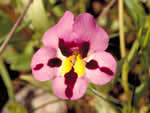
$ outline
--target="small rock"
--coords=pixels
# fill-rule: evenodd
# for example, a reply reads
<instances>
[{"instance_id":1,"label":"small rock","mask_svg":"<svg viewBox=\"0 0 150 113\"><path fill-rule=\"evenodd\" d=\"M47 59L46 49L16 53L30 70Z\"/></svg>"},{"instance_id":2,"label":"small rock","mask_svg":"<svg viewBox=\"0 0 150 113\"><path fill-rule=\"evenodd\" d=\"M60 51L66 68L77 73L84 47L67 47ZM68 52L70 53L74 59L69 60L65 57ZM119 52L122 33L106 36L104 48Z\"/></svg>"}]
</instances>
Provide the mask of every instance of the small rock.
<instances>
[{"instance_id":1,"label":"small rock","mask_svg":"<svg viewBox=\"0 0 150 113\"><path fill-rule=\"evenodd\" d=\"M67 111L67 107L65 102L60 100L55 96L51 94L48 92L47 92L41 88L37 88L32 86L28 86L24 88L19 91L16 95L16 99L17 103L21 104L26 107L29 113L31 112L34 113L66 113ZM2 111L2 113L11 113L7 110L6 105Z\"/></svg>"}]
</instances>

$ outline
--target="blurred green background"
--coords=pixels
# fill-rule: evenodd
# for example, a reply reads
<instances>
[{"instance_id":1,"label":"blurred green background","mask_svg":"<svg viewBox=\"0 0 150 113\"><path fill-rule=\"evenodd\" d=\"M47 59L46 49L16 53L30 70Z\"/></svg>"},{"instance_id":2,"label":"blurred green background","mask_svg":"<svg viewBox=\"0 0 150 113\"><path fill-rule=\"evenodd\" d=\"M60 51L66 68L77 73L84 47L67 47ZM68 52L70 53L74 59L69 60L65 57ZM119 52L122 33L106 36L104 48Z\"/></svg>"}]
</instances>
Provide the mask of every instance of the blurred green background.
<instances>
[{"instance_id":1,"label":"blurred green background","mask_svg":"<svg viewBox=\"0 0 150 113\"><path fill-rule=\"evenodd\" d=\"M33 1L25 15L23 20L16 30L12 38L3 52L0 56L0 111L3 113L50 113L50 112L55 113L150 113L150 0L33 0ZM43 82L36 81L31 74L30 62L33 55L42 45L41 40L44 32L49 28L56 24L63 15L66 10L70 10L76 16L81 13L87 12L92 14L95 18L97 23L105 29L109 35L110 39L109 46L107 51L111 52L118 62L117 72L115 78L109 83L103 86L97 86L90 83L88 89L84 97L76 101L67 101L56 98L51 90L51 81ZM29 0L0 0L0 47L6 39L11 29L26 6ZM119 42L124 37L125 39L123 42L125 45L125 50L119 47L123 44ZM41 98L51 98L49 102L48 102L43 99L36 101L35 100ZM125 56L120 55L123 51L127 52ZM121 36L120 32L124 32L123 36ZM41 105L35 105L35 103L41 103ZM55 111L47 111L47 109L51 109ZM123 9L119 3L123 4ZM124 21L124 24L120 23ZM39 92L42 90L43 93Z\"/></svg>"}]
</instances>

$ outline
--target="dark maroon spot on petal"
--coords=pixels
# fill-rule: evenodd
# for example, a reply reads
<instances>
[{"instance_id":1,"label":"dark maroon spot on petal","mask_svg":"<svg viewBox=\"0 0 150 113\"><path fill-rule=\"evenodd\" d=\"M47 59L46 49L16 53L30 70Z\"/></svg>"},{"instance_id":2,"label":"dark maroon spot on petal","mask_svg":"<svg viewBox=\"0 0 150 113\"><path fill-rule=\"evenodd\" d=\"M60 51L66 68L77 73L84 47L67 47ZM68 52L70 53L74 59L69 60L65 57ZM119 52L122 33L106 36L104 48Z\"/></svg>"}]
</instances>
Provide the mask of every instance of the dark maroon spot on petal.
<instances>
[{"instance_id":1,"label":"dark maroon spot on petal","mask_svg":"<svg viewBox=\"0 0 150 113\"><path fill-rule=\"evenodd\" d=\"M65 45L64 41L65 40L59 39L59 47L61 51L61 52L63 55L68 57L68 56L72 55L72 53L68 47L66 46L68 45Z\"/></svg>"},{"instance_id":2,"label":"dark maroon spot on petal","mask_svg":"<svg viewBox=\"0 0 150 113\"><path fill-rule=\"evenodd\" d=\"M89 42L86 42L82 43L82 44L80 52L81 51L82 58L85 58L87 56L89 48Z\"/></svg>"},{"instance_id":3,"label":"dark maroon spot on petal","mask_svg":"<svg viewBox=\"0 0 150 113\"><path fill-rule=\"evenodd\" d=\"M67 96L70 100L71 96L72 98L73 92L71 87L67 87L65 90L66 97Z\"/></svg>"},{"instance_id":4,"label":"dark maroon spot on petal","mask_svg":"<svg viewBox=\"0 0 150 113\"><path fill-rule=\"evenodd\" d=\"M111 71L109 68L105 67L100 67L100 70L105 73L109 75L113 75L112 69Z\"/></svg>"},{"instance_id":5,"label":"dark maroon spot on petal","mask_svg":"<svg viewBox=\"0 0 150 113\"><path fill-rule=\"evenodd\" d=\"M97 61L93 60L92 60L90 61L86 64L86 67L89 69L95 69L99 68Z\"/></svg>"},{"instance_id":6,"label":"dark maroon spot on petal","mask_svg":"<svg viewBox=\"0 0 150 113\"><path fill-rule=\"evenodd\" d=\"M62 62L59 58L53 58L49 60L47 65L51 67L57 67L61 66Z\"/></svg>"},{"instance_id":7,"label":"dark maroon spot on petal","mask_svg":"<svg viewBox=\"0 0 150 113\"><path fill-rule=\"evenodd\" d=\"M77 79L77 74L75 73L73 67L72 70L69 72L65 74L65 83L67 86L66 90L65 88L65 93L68 98L70 99L73 95L73 90L75 83Z\"/></svg>"},{"instance_id":8,"label":"dark maroon spot on petal","mask_svg":"<svg viewBox=\"0 0 150 113\"><path fill-rule=\"evenodd\" d=\"M38 64L32 69L36 70L40 70L44 65L45 64Z\"/></svg>"},{"instance_id":9,"label":"dark maroon spot on petal","mask_svg":"<svg viewBox=\"0 0 150 113\"><path fill-rule=\"evenodd\" d=\"M90 60L87 64L86 62L86 67L89 69L95 69L99 68L100 71L105 73L109 75L113 75L113 71L110 69L106 67L100 67L97 62L98 61L92 60Z\"/></svg>"}]
</instances>

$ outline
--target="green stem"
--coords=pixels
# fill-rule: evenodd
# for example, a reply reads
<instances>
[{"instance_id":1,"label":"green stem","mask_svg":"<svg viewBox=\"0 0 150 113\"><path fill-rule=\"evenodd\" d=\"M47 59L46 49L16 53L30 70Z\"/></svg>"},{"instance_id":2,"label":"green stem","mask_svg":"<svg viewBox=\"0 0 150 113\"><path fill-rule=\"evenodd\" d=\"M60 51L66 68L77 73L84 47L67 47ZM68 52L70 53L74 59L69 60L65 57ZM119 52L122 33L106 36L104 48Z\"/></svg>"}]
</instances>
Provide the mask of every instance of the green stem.
<instances>
[{"instance_id":1,"label":"green stem","mask_svg":"<svg viewBox=\"0 0 150 113\"><path fill-rule=\"evenodd\" d=\"M119 7L118 5L119 9L119 24L120 32L119 30L120 38L120 47L121 57L125 57L126 55L125 41L124 34L124 21L123 17L124 19L123 12L124 14L123 9L123 0L119 0Z\"/></svg>"},{"instance_id":2,"label":"green stem","mask_svg":"<svg viewBox=\"0 0 150 113\"><path fill-rule=\"evenodd\" d=\"M135 40L133 45L128 55L127 59L128 63L130 63L134 57L136 52L138 51L139 45L139 40Z\"/></svg>"},{"instance_id":3,"label":"green stem","mask_svg":"<svg viewBox=\"0 0 150 113\"><path fill-rule=\"evenodd\" d=\"M130 68L129 63L130 65L130 63L134 57L136 52L138 51L139 45L139 40L137 39L134 43L127 57L124 62L122 70L122 84L125 92L128 100L128 103L130 106L131 102L131 95L129 90L128 81L128 75Z\"/></svg>"},{"instance_id":4,"label":"green stem","mask_svg":"<svg viewBox=\"0 0 150 113\"><path fill-rule=\"evenodd\" d=\"M145 48L150 38L150 26L148 30L149 31L147 31L145 40L143 46L143 48Z\"/></svg>"},{"instance_id":5,"label":"green stem","mask_svg":"<svg viewBox=\"0 0 150 113\"><path fill-rule=\"evenodd\" d=\"M95 89L90 86L91 87L88 87L91 91L99 97L108 102L114 104L119 104L123 105L125 103L123 103L118 100L114 98L105 96Z\"/></svg>"},{"instance_id":6,"label":"green stem","mask_svg":"<svg viewBox=\"0 0 150 113\"><path fill-rule=\"evenodd\" d=\"M123 12L123 0L119 0L119 5L118 3L119 7L118 5L119 9L119 25L120 29L119 33L120 37L120 48L121 56L123 59L126 55L125 41L124 34L124 21L123 17L124 19ZM128 79L128 75L129 69L128 65L129 67L128 62L126 59L123 65L122 72L122 84L126 95L128 99L128 103L130 106L131 101L131 97L129 92Z\"/></svg>"},{"instance_id":7,"label":"green stem","mask_svg":"<svg viewBox=\"0 0 150 113\"><path fill-rule=\"evenodd\" d=\"M124 65L123 63L122 74L122 84L126 94L128 101L129 108L130 108L131 102L131 94L129 90L128 81L128 71L129 73L131 66L130 68L130 64L135 56L137 52L140 45L139 46L139 42L141 37L142 32L142 28L141 28L138 33L137 39L135 41L130 51L129 52L129 53L126 59L125 60Z\"/></svg>"},{"instance_id":8,"label":"green stem","mask_svg":"<svg viewBox=\"0 0 150 113\"><path fill-rule=\"evenodd\" d=\"M129 67L128 62L129 61L125 60L122 68L122 77L121 75L122 81L122 85L126 95L129 106L131 102L131 96L129 90L128 81L128 77Z\"/></svg>"},{"instance_id":9,"label":"green stem","mask_svg":"<svg viewBox=\"0 0 150 113\"><path fill-rule=\"evenodd\" d=\"M24 17L26 13L29 8L29 7L31 4L33 0L29 0L27 6L26 6L21 14L12 28L8 35L6 39L3 43L0 48L0 54L2 54L2 53L6 47L9 41L10 41L14 34L17 28L20 24L23 19L23 17Z\"/></svg>"},{"instance_id":10,"label":"green stem","mask_svg":"<svg viewBox=\"0 0 150 113\"><path fill-rule=\"evenodd\" d=\"M15 101L15 97L12 85L10 77L8 72L6 68L2 58L0 56L0 73L5 85L6 86L9 98L11 101Z\"/></svg>"},{"instance_id":11,"label":"green stem","mask_svg":"<svg viewBox=\"0 0 150 113\"><path fill-rule=\"evenodd\" d=\"M130 50L128 55L127 58L128 63L130 63L134 57L136 53L137 52L140 45L140 43L142 32L142 28L140 28L138 33L137 38L134 42L132 46L131 50Z\"/></svg>"},{"instance_id":12,"label":"green stem","mask_svg":"<svg viewBox=\"0 0 150 113\"><path fill-rule=\"evenodd\" d=\"M146 80L141 84L141 85L136 88L135 93L135 97L134 102L137 104L141 98L145 93L145 92L149 90L150 86L150 79Z\"/></svg>"}]
</instances>

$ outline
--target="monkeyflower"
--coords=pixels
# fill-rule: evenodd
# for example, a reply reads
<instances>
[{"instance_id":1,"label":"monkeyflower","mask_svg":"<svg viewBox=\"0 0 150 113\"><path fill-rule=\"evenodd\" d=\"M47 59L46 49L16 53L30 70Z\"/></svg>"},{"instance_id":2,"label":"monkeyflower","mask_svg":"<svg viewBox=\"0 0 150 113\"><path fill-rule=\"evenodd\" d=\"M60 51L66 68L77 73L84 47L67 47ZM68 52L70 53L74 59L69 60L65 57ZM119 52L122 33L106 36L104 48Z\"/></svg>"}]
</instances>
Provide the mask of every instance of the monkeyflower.
<instances>
[{"instance_id":1,"label":"monkeyflower","mask_svg":"<svg viewBox=\"0 0 150 113\"><path fill-rule=\"evenodd\" d=\"M53 79L52 84L52 89L55 95L63 99L75 100L81 98L85 93L88 86L88 80L97 85L103 85L109 82L115 76L116 70L117 65L115 60L111 54L105 51L108 45L109 38L106 32L100 27L96 23L93 16L88 13L79 14L74 21L74 15L70 11L66 11L64 15L56 25L51 28L47 30L42 39L44 46L37 51L33 56L31 64L32 72L36 80L43 81Z\"/></svg>"}]
</instances>

